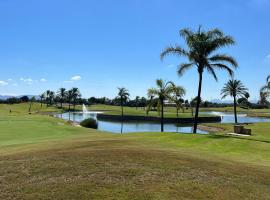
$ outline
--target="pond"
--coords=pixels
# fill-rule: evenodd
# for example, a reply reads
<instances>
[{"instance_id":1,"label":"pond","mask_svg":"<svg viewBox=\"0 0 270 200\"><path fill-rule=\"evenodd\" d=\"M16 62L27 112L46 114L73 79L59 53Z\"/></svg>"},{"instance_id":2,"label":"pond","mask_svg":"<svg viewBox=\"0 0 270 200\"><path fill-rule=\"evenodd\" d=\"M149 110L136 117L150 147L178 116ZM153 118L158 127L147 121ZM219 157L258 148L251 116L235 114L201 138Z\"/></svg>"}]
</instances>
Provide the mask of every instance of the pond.
<instances>
[{"instance_id":1,"label":"pond","mask_svg":"<svg viewBox=\"0 0 270 200\"><path fill-rule=\"evenodd\" d=\"M160 123L158 122L121 122L97 120L98 122L98 130L116 133L142 132L160 132ZM85 119L92 118L96 119L96 115L101 112L66 112L68 113L56 114L55 117L76 122L80 122ZM164 131L167 132L192 133L192 124L181 124L165 123L164 126ZM242 113L238 113L238 123L247 123L266 122L270 122L270 118L250 117ZM214 111L210 112L199 112L202 114L209 114L214 115L221 116L221 123L234 123L234 117L233 113L225 112L217 112ZM209 132L203 131L198 129L197 132L201 134L206 134Z\"/></svg>"},{"instance_id":2,"label":"pond","mask_svg":"<svg viewBox=\"0 0 270 200\"><path fill-rule=\"evenodd\" d=\"M139 132L160 132L160 123L154 122L118 122L108 121L98 120L98 130L111 132L114 133L120 133ZM66 112L68 113L56 114L55 117L56 117L76 122L80 122L85 119L89 118L93 118L96 119L96 116L98 112L89 112L85 113L81 112ZM167 132L191 133L192 133L192 125L188 124L183 124L179 125L175 124L166 124L168 123L164 124L164 131ZM197 132L201 134L207 134L207 132L206 131L198 130Z\"/></svg>"},{"instance_id":3,"label":"pond","mask_svg":"<svg viewBox=\"0 0 270 200\"><path fill-rule=\"evenodd\" d=\"M251 117L247 116L247 114L242 113L238 113L237 115L238 123L249 123L266 122L270 122L270 118L256 117ZM210 112L200 112L200 114L209 114L214 115L221 116L221 123L234 123L234 114L229 112L220 112L212 111Z\"/></svg>"}]
</instances>

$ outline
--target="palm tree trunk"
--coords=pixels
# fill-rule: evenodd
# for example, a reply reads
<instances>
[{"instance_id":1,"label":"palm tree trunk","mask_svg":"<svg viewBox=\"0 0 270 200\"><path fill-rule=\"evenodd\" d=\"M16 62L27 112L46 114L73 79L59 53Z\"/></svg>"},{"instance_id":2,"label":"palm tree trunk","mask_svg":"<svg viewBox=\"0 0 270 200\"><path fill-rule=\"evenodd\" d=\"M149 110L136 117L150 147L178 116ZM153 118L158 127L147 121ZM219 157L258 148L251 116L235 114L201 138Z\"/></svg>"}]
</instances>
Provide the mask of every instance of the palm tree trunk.
<instances>
[{"instance_id":1,"label":"palm tree trunk","mask_svg":"<svg viewBox=\"0 0 270 200\"><path fill-rule=\"evenodd\" d=\"M69 102L69 112L70 110L70 100Z\"/></svg>"},{"instance_id":2,"label":"palm tree trunk","mask_svg":"<svg viewBox=\"0 0 270 200\"><path fill-rule=\"evenodd\" d=\"M32 102L31 100L28 112L31 113Z\"/></svg>"},{"instance_id":3,"label":"palm tree trunk","mask_svg":"<svg viewBox=\"0 0 270 200\"><path fill-rule=\"evenodd\" d=\"M161 132L165 131L164 130L164 102L162 98L161 103Z\"/></svg>"},{"instance_id":4,"label":"palm tree trunk","mask_svg":"<svg viewBox=\"0 0 270 200\"><path fill-rule=\"evenodd\" d=\"M237 116L236 103L236 96L234 96L234 111L235 123L239 123L237 121Z\"/></svg>"},{"instance_id":5,"label":"palm tree trunk","mask_svg":"<svg viewBox=\"0 0 270 200\"><path fill-rule=\"evenodd\" d=\"M41 109L42 107L42 98L41 100Z\"/></svg>"},{"instance_id":6,"label":"palm tree trunk","mask_svg":"<svg viewBox=\"0 0 270 200\"><path fill-rule=\"evenodd\" d=\"M122 121L123 119L123 99L121 97L121 111Z\"/></svg>"},{"instance_id":7,"label":"palm tree trunk","mask_svg":"<svg viewBox=\"0 0 270 200\"><path fill-rule=\"evenodd\" d=\"M198 93L197 98L196 109L195 113L194 124L193 133L197 133L198 118L199 110L201 95L202 79L202 72L199 72L199 80Z\"/></svg>"},{"instance_id":8,"label":"palm tree trunk","mask_svg":"<svg viewBox=\"0 0 270 200\"><path fill-rule=\"evenodd\" d=\"M61 110L62 108L62 99L61 101Z\"/></svg>"}]
</instances>

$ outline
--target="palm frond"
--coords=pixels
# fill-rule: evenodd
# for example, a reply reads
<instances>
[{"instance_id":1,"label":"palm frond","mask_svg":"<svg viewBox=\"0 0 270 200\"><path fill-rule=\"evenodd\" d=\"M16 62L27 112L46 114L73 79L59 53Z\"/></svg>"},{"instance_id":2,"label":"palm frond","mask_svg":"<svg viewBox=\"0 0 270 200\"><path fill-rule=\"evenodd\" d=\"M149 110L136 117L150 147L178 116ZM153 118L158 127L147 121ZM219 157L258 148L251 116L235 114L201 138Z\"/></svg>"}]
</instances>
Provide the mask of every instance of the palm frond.
<instances>
[{"instance_id":1,"label":"palm frond","mask_svg":"<svg viewBox=\"0 0 270 200\"><path fill-rule=\"evenodd\" d=\"M231 69L227 66L223 64L219 63L214 63L216 64L210 64L211 67L223 70L227 71L230 76L233 77L234 73L232 69Z\"/></svg>"},{"instance_id":2,"label":"palm frond","mask_svg":"<svg viewBox=\"0 0 270 200\"><path fill-rule=\"evenodd\" d=\"M207 67L208 72L213 76L216 81L218 81L218 79L214 70L211 66L209 67Z\"/></svg>"},{"instance_id":3,"label":"palm frond","mask_svg":"<svg viewBox=\"0 0 270 200\"><path fill-rule=\"evenodd\" d=\"M236 68L238 65L235 59L232 57L225 54L217 54L213 56L208 59L212 62L226 62L230 64L234 67Z\"/></svg>"},{"instance_id":4,"label":"palm frond","mask_svg":"<svg viewBox=\"0 0 270 200\"><path fill-rule=\"evenodd\" d=\"M195 63L187 63L185 64L181 64L178 68L178 75L181 76L183 75L185 71L191 68Z\"/></svg>"},{"instance_id":5,"label":"palm frond","mask_svg":"<svg viewBox=\"0 0 270 200\"><path fill-rule=\"evenodd\" d=\"M161 61L162 59L162 62L165 57L166 56L170 55L179 56L186 56L188 55L186 51L186 50L181 47L177 45L173 46L170 46L164 49L161 54L160 57Z\"/></svg>"}]
</instances>

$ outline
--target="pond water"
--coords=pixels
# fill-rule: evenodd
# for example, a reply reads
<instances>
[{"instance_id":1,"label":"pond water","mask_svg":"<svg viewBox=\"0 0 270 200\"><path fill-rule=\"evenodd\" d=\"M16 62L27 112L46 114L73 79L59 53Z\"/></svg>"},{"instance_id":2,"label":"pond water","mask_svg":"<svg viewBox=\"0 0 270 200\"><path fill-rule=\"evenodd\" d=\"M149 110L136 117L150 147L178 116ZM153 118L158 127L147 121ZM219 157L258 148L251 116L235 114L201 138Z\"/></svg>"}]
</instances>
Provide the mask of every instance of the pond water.
<instances>
[{"instance_id":1,"label":"pond water","mask_svg":"<svg viewBox=\"0 0 270 200\"><path fill-rule=\"evenodd\" d=\"M116 133L120 133L139 132L160 132L160 123L152 122L117 122L98 120L98 130L111 132ZM76 122L80 122L85 119L89 118L93 118L96 119L96 114L99 112L89 112L85 113L81 112L72 112L68 113L56 114L55 117L56 117ZM192 133L192 125L186 124L182 125L172 124L166 124L168 123L164 124L164 131L167 132L191 133ZM207 132L206 131L198 130L197 132L201 134L207 134Z\"/></svg>"},{"instance_id":2,"label":"pond water","mask_svg":"<svg viewBox=\"0 0 270 200\"><path fill-rule=\"evenodd\" d=\"M249 123L266 122L270 122L270 118L255 117L251 117L247 116L247 114L242 113L238 113L237 116L238 123ZM209 114L214 115L221 116L221 123L234 123L234 114L229 112L220 112L212 111L210 112L199 112L202 114Z\"/></svg>"},{"instance_id":3,"label":"pond water","mask_svg":"<svg viewBox=\"0 0 270 200\"><path fill-rule=\"evenodd\" d=\"M98 122L98 130L111 132L114 133L119 133L140 132L160 132L160 122L121 122L97 120ZM96 115L101 112L66 112L68 113L56 114L55 117L76 122L80 122L85 119L92 118L96 119ZM192 133L192 124L181 124L165 123L164 126L164 131L169 132ZM266 122L270 122L270 118L250 117L245 114L240 114L239 112L238 117L238 123L247 123ZM214 115L221 116L221 123L234 123L234 117L233 113L221 112L217 112L211 111L213 112L199 112L202 114L209 114ZM200 130L196 131L201 134L207 134L208 132Z\"/></svg>"}]
</instances>

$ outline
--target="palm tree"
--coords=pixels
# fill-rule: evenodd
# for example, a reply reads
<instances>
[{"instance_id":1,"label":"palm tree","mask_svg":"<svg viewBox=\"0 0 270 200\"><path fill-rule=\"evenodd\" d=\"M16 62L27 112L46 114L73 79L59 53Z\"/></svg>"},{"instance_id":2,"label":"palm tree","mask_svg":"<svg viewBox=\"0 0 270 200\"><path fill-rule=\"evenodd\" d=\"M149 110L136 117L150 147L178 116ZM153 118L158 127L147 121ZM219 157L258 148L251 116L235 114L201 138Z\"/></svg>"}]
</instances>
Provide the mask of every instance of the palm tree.
<instances>
[{"instance_id":1,"label":"palm tree","mask_svg":"<svg viewBox=\"0 0 270 200\"><path fill-rule=\"evenodd\" d=\"M170 98L170 94L173 92L174 88L175 87L173 82L169 81L170 82L165 82L161 79L157 79L156 82L157 88L152 88L148 90L148 96L154 98L152 97L157 97L159 101L159 103L161 107L161 132L165 131L164 130L164 101L169 98Z\"/></svg>"},{"instance_id":2,"label":"palm tree","mask_svg":"<svg viewBox=\"0 0 270 200\"><path fill-rule=\"evenodd\" d=\"M224 35L224 33L218 29L214 29L207 31L202 31L200 26L197 32L192 31L189 29L184 29L180 30L180 36L183 37L187 45L188 49L185 49L177 45L168 47L163 50L161 54L161 60L163 60L165 56L169 55L173 55L181 57L186 57L189 62L187 63L183 63L179 65L178 73L180 76L184 74L185 71L195 66L199 75L198 94L197 96L199 100L201 97L201 90L202 86L203 72L206 71L210 73L214 78L217 82L217 77L214 69L219 69L226 70L232 77L233 71L230 67L237 68L237 63L233 57L223 54L213 54L218 50L223 47L234 44L235 43L232 37ZM194 121L194 125L193 132L196 133L197 131L198 118L200 102L197 101Z\"/></svg>"},{"instance_id":3,"label":"palm tree","mask_svg":"<svg viewBox=\"0 0 270 200\"><path fill-rule=\"evenodd\" d=\"M263 86L260 90L260 92L270 91L270 74L266 79L266 85Z\"/></svg>"},{"instance_id":4,"label":"palm tree","mask_svg":"<svg viewBox=\"0 0 270 200\"><path fill-rule=\"evenodd\" d=\"M72 90L68 90L67 93L67 98L69 106L69 110L70 112L70 107L73 95L73 91Z\"/></svg>"},{"instance_id":5,"label":"palm tree","mask_svg":"<svg viewBox=\"0 0 270 200\"><path fill-rule=\"evenodd\" d=\"M266 99L270 96L269 92L262 92L261 90L260 95L260 99L258 103L261 105L265 105L269 104L269 101Z\"/></svg>"},{"instance_id":6,"label":"palm tree","mask_svg":"<svg viewBox=\"0 0 270 200\"><path fill-rule=\"evenodd\" d=\"M82 97L81 96L80 92L78 88L73 88L71 89L72 93L73 106L73 110L75 110L75 106L77 102L78 98Z\"/></svg>"},{"instance_id":7,"label":"palm tree","mask_svg":"<svg viewBox=\"0 0 270 200\"><path fill-rule=\"evenodd\" d=\"M58 92L58 96L60 101L61 107L62 109L62 105L66 97L66 89L64 88L60 88Z\"/></svg>"},{"instance_id":8,"label":"palm tree","mask_svg":"<svg viewBox=\"0 0 270 200\"><path fill-rule=\"evenodd\" d=\"M52 104L52 102L55 96L55 93L52 91L50 91L49 96L49 102L51 106Z\"/></svg>"},{"instance_id":9,"label":"palm tree","mask_svg":"<svg viewBox=\"0 0 270 200\"><path fill-rule=\"evenodd\" d=\"M184 102L182 98L183 98L183 97L186 93L185 89L181 86L174 86L173 91L173 95L171 99L175 104L176 106L177 119L179 116L179 112L180 108L184 107L182 105Z\"/></svg>"},{"instance_id":10,"label":"palm tree","mask_svg":"<svg viewBox=\"0 0 270 200\"><path fill-rule=\"evenodd\" d=\"M44 93L43 92L40 96L41 107L42 109L43 99L45 99L46 94Z\"/></svg>"},{"instance_id":11,"label":"palm tree","mask_svg":"<svg viewBox=\"0 0 270 200\"><path fill-rule=\"evenodd\" d=\"M123 106L124 102L128 99L130 95L127 89L125 88L118 88L118 97L120 98L121 110L122 120L123 118Z\"/></svg>"},{"instance_id":12,"label":"palm tree","mask_svg":"<svg viewBox=\"0 0 270 200\"><path fill-rule=\"evenodd\" d=\"M240 97L244 97L248 91L249 90L245 87L244 86L240 80L236 80L232 79L233 80L230 80L226 83L221 91L222 99L228 96L229 96L233 97L234 103L234 109L235 123L237 123L237 110L236 112L237 98Z\"/></svg>"},{"instance_id":13,"label":"palm tree","mask_svg":"<svg viewBox=\"0 0 270 200\"><path fill-rule=\"evenodd\" d=\"M50 95L51 91L49 90L47 90L46 93L46 100L47 108L49 105L50 99Z\"/></svg>"},{"instance_id":14,"label":"palm tree","mask_svg":"<svg viewBox=\"0 0 270 200\"><path fill-rule=\"evenodd\" d=\"M136 111L138 109L138 105L140 100L140 97L138 96L135 97Z\"/></svg>"},{"instance_id":15,"label":"palm tree","mask_svg":"<svg viewBox=\"0 0 270 200\"><path fill-rule=\"evenodd\" d=\"M31 114L32 103L35 101L35 97L33 97L30 99L29 110L28 108L28 113Z\"/></svg>"}]
</instances>

